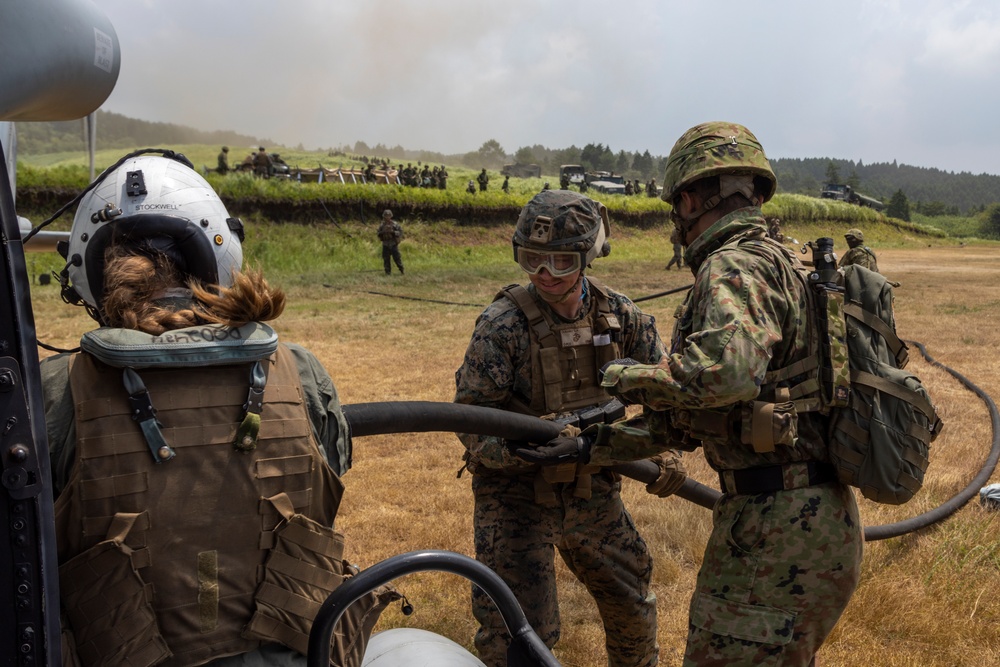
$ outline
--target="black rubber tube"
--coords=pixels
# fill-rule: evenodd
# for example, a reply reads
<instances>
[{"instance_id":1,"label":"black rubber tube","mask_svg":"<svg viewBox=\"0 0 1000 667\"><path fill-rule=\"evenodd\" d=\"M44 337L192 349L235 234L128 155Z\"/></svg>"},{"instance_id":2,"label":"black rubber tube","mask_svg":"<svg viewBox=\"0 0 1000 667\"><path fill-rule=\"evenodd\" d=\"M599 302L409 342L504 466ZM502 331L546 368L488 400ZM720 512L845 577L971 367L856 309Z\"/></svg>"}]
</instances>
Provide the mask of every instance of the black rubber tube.
<instances>
[{"instance_id":1,"label":"black rubber tube","mask_svg":"<svg viewBox=\"0 0 1000 667\"><path fill-rule=\"evenodd\" d=\"M457 553L444 551L415 551L391 557L363 570L347 579L330 594L318 611L309 634L307 660L308 667L327 667L330 663L330 640L337 622L350 605L367 593L401 576L422 571L441 571L460 575L472 582L488 595L497 607L513 641L518 643L529 663L538 667L559 667L559 663L532 628L512 591L499 576L485 565L469 557Z\"/></svg>"},{"instance_id":2,"label":"black rubber tube","mask_svg":"<svg viewBox=\"0 0 1000 667\"><path fill-rule=\"evenodd\" d=\"M993 473L1000 458L1000 413L991 397L962 374L938 362L929 355L921 343L914 341L904 341L909 345L917 347L923 356L930 364L943 370L957 379L961 384L974 393L985 403L990 413L993 437L990 451L980 471L967 486L954 496L939 506L922 514L896 523L867 527L865 531L865 541L874 541L898 536L926 527L944 519L958 510L977 494L980 488L985 485Z\"/></svg>"},{"instance_id":3,"label":"black rubber tube","mask_svg":"<svg viewBox=\"0 0 1000 667\"><path fill-rule=\"evenodd\" d=\"M353 437L406 432L456 432L501 437L506 439L542 443L557 436L562 427L554 422L493 408L452 403L415 401L343 405L343 412L349 423ZM964 489L941 505L920 515L895 523L865 527L864 539L869 542L899 536L931 525L949 516L966 504L990 478L1000 458L1000 413L990 396L961 374L933 359L922 344L914 341L905 341L910 345L917 347L928 362L946 371L982 399L990 411L993 435L991 449L981 470ZM688 478L675 495L711 510L721 495L719 491ZM643 460L611 466L619 474L647 484L655 480L659 473L656 464Z\"/></svg>"},{"instance_id":4,"label":"black rubber tube","mask_svg":"<svg viewBox=\"0 0 1000 667\"><path fill-rule=\"evenodd\" d=\"M543 443L557 436L563 427L550 421L494 408L453 403L414 401L353 404L343 406L343 412L351 428L352 438L380 434L419 432L454 432L501 437L505 439ZM719 491L688 478L675 495L710 509L720 495ZM614 465L612 469L625 476L647 484L656 480L659 475L658 466L647 460Z\"/></svg>"}]
</instances>

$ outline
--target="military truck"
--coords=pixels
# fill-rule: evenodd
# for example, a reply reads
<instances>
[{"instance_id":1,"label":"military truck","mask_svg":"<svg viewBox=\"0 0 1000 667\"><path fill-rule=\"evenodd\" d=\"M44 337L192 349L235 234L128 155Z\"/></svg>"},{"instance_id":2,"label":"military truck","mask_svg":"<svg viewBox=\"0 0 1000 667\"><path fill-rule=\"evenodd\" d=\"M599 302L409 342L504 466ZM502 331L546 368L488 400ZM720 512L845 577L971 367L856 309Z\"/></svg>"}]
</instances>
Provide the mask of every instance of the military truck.
<instances>
[{"instance_id":1,"label":"military truck","mask_svg":"<svg viewBox=\"0 0 1000 667\"><path fill-rule=\"evenodd\" d=\"M586 169L581 165L561 165L559 171L559 177L560 183L565 182L577 185L585 181L585 177Z\"/></svg>"},{"instance_id":2,"label":"military truck","mask_svg":"<svg viewBox=\"0 0 1000 667\"><path fill-rule=\"evenodd\" d=\"M607 171L592 171L586 173L584 177L588 186L598 192L608 194L624 194L626 190L625 181L624 177Z\"/></svg>"},{"instance_id":3,"label":"military truck","mask_svg":"<svg viewBox=\"0 0 1000 667\"><path fill-rule=\"evenodd\" d=\"M541 177L541 167L536 164L531 164L515 163L513 164L505 164L501 170L501 174L504 176L520 178L537 178Z\"/></svg>"},{"instance_id":4,"label":"military truck","mask_svg":"<svg viewBox=\"0 0 1000 667\"><path fill-rule=\"evenodd\" d=\"M843 201L860 206L872 208L879 211L886 207L880 200L858 193L850 185L842 184L826 183L823 188L819 197L823 198Z\"/></svg>"}]
</instances>

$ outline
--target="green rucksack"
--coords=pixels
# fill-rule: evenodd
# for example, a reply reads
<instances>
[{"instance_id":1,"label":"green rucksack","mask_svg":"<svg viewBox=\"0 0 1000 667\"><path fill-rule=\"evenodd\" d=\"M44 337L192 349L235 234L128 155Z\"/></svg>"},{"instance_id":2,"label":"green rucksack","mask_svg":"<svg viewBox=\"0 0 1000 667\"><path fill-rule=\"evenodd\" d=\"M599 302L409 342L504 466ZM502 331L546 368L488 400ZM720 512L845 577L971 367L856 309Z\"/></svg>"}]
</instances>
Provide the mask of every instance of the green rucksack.
<instances>
[{"instance_id":1,"label":"green rucksack","mask_svg":"<svg viewBox=\"0 0 1000 667\"><path fill-rule=\"evenodd\" d=\"M930 445L940 432L942 423L921 380L904 369L908 360L906 344L896 336L892 285L879 273L852 264L836 272L818 256L814 245L814 267L808 279L815 289L819 316L822 397L823 408L830 413L829 456L841 482L859 488L866 498L880 503L899 504L907 502L921 488L927 467ZM828 240L832 255L832 239L820 239L818 243Z\"/></svg>"}]
</instances>

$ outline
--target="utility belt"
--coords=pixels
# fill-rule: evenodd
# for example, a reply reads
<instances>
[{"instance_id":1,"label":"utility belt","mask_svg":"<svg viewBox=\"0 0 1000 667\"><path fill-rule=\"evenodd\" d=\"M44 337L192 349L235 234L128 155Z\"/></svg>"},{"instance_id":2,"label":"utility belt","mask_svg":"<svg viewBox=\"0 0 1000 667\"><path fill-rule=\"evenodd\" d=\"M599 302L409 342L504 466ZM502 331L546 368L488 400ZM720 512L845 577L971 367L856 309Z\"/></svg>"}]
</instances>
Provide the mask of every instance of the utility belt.
<instances>
[{"instance_id":1,"label":"utility belt","mask_svg":"<svg viewBox=\"0 0 1000 667\"><path fill-rule=\"evenodd\" d=\"M836 470L831 464L818 461L808 461L735 470L725 470L718 472L722 492L731 495L754 495L814 486L837 480Z\"/></svg>"}]
</instances>

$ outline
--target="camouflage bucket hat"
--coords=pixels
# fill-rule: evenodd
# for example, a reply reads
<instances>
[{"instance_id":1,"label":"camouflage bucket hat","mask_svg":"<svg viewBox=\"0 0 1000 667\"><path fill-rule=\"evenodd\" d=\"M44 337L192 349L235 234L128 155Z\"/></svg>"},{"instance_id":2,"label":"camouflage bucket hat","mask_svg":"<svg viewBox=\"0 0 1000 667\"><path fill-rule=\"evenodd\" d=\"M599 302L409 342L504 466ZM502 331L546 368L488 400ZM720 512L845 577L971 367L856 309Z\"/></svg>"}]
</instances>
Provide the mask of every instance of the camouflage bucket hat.
<instances>
[{"instance_id":1,"label":"camouflage bucket hat","mask_svg":"<svg viewBox=\"0 0 1000 667\"><path fill-rule=\"evenodd\" d=\"M770 200L776 190L776 178L759 141L746 127L735 123L721 122L709 122L695 126L683 134L673 147L669 156L665 172L662 199L669 202L683 189L699 179L728 174L749 174L766 178L770 183L770 190L764 195L764 202Z\"/></svg>"},{"instance_id":2,"label":"camouflage bucket hat","mask_svg":"<svg viewBox=\"0 0 1000 667\"><path fill-rule=\"evenodd\" d=\"M854 238L862 242L864 241L864 236L862 231L858 229L849 229L845 234L845 238Z\"/></svg>"},{"instance_id":3,"label":"camouflage bucket hat","mask_svg":"<svg viewBox=\"0 0 1000 667\"><path fill-rule=\"evenodd\" d=\"M516 253L518 247L541 251L580 252L585 254L586 263L597 257L609 254L610 246L607 240L610 230L607 210L603 205L583 195L568 190L543 190L533 197L522 210L516 225L512 241Z\"/></svg>"}]
</instances>

